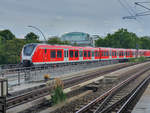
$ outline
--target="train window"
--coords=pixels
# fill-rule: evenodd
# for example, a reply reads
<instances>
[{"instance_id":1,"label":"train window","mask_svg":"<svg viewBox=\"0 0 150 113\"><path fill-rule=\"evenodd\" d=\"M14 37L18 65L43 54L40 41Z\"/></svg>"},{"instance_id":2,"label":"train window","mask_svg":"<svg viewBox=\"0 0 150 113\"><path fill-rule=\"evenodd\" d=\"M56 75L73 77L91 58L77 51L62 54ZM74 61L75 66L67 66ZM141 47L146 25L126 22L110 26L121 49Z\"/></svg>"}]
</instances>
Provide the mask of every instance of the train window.
<instances>
[{"instance_id":1,"label":"train window","mask_svg":"<svg viewBox=\"0 0 150 113\"><path fill-rule=\"evenodd\" d=\"M67 58L68 56L68 49L67 51Z\"/></svg>"},{"instance_id":2,"label":"train window","mask_svg":"<svg viewBox=\"0 0 150 113\"><path fill-rule=\"evenodd\" d=\"M106 56L110 56L108 54L108 51L106 52L107 54Z\"/></svg>"},{"instance_id":3,"label":"train window","mask_svg":"<svg viewBox=\"0 0 150 113\"><path fill-rule=\"evenodd\" d=\"M61 50L57 50L57 58L62 58L62 51Z\"/></svg>"},{"instance_id":4,"label":"train window","mask_svg":"<svg viewBox=\"0 0 150 113\"><path fill-rule=\"evenodd\" d=\"M98 50L97 52L97 57L101 56L100 55L100 52Z\"/></svg>"},{"instance_id":5,"label":"train window","mask_svg":"<svg viewBox=\"0 0 150 113\"><path fill-rule=\"evenodd\" d=\"M70 54L69 52L71 58L73 58L73 50L70 50Z\"/></svg>"},{"instance_id":6,"label":"train window","mask_svg":"<svg viewBox=\"0 0 150 113\"><path fill-rule=\"evenodd\" d=\"M94 51L92 51L92 57L94 57Z\"/></svg>"},{"instance_id":7,"label":"train window","mask_svg":"<svg viewBox=\"0 0 150 113\"><path fill-rule=\"evenodd\" d=\"M64 53L64 57L67 57L67 51L65 49Z\"/></svg>"},{"instance_id":8,"label":"train window","mask_svg":"<svg viewBox=\"0 0 150 113\"><path fill-rule=\"evenodd\" d=\"M127 57L127 51L125 52L126 54Z\"/></svg>"},{"instance_id":9,"label":"train window","mask_svg":"<svg viewBox=\"0 0 150 113\"><path fill-rule=\"evenodd\" d=\"M104 53L104 56L106 56L105 50L103 53Z\"/></svg>"},{"instance_id":10,"label":"train window","mask_svg":"<svg viewBox=\"0 0 150 113\"><path fill-rule=\"evenodd\" d=\"M56 50L51 50L51 58L56 58Z\"/></svg>"},{"instance_id":11,"label":"train window","mask_svg":"<svg viewBox=\"0 0 150 113\"><path fill-rule=\"evenodd\" d=\"M78 52L80 53L80 57L83 57L83 51Z\"/></svg>"},{"instance_id":12,"label":"train window","mask_svg":"<svg viewBox=\"0 0 150 113\"><path fill-rule=\"evenodd\" d=\"M95 57L98 57L98 51L95 52Z\"/></svg>"},{"instance_id":13,"label":"train window","mask_svg":"<svg viewBox=\"0 0 150 113\"><path fill-rule=\"evenodd\" d=\"M47 53L47 49L45 49L45 55Z\"/></svg>"},{"instance_id":14,"label":"train window","mask_svg":"<svg viewBox=\"0 0 150 113\"><path fill-rule=\"evenodd\" d=\"M123 56L123 52L121 50L119 53L119 56Z\"/></svg>"},{"instance_id":15,"label":"train window","mask_svg":"<svg viewBox=\"0 0 150 113\"><path fill-rule=\"evenodd\" d=\"M84 57L87 57L87 51L84 51Z\"/></svg>"},{"instance_id":16,"label":"train window","mask_svg":"<svg viewBox=\"0 0 150 113\"><path fill-rule=\"evenodd\" d=\"M92 56L91 55L91 51L88 51L88 57Z\"/></svg>"},{"instance_id":17,"label":"train window","mask_svg":"<svg viewBox=\"0 0 150 113\"><path fill-rule=\"evenodd\" d=\"M113 52L113 56L115 56L115 52Z\"/></svg>"},{"instance_id":18,"label":"train window","mask_svg":"<svg viewBox=\"0 0 150 113\"><path fill-rule=\"evenodd\" d=\"M23 52L25 56L30 56L31 55L33 51L36 46L35 44L28 44L30 45L26 45L24 48Z\"/></svg>"},{"instance_id":19,"label":"train window","mask_svg":"<svg viewBox=\"0 0 150 113\"><path fill-rule=\"evenodd\" d=\"M75 57L78 57L78 51L75 51Z\"/></svg>"},{"instance_id":20,"label":"train window","mask_svg":"<svg viewBox=\"0 0 150 113\"><path fill-rule=\"evenodd\" d=\"M109 52L109 56L112 56L111 51L110 49Z\"/></svg>"}]
</instances>

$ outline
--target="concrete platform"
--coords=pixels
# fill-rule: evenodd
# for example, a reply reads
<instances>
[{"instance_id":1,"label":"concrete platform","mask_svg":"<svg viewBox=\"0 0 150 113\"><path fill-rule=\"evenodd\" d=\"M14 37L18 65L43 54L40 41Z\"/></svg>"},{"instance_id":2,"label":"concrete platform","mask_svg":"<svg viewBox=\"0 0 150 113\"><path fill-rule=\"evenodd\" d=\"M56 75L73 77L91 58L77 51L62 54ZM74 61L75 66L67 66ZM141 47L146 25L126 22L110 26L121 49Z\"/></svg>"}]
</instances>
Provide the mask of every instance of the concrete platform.
<instances>
[{"instance_id":1,"label":"concrete platform","mask_svg":"<svg viewBox=\"0 0 150 113\"><path fill-rule=\"evenodd\" d=\"M143 94L139 101L134 108L132 112L133 113L150 113L150 83L147 88Z\"/></svg>"}]
</instances>

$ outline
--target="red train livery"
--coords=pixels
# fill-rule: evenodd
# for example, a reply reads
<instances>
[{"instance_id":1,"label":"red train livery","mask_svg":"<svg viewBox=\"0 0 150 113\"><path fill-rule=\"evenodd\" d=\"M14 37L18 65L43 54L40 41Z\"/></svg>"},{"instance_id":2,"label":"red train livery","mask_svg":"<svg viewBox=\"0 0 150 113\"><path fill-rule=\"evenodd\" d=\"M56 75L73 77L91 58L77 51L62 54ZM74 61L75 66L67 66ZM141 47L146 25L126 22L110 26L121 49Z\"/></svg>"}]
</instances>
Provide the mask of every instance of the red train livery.
<instances>
[{"instance_id":1,"label":"red train livery","mask_svg":"<svg viewBox=\"0 0 150 113\"><path fill-rule=\"evenodd\" d=\"M24 66L29 66L33 64L33 65L40 64L48 64L63 63L82 62L92 62L96 61L113 60L126 60L130 58L134 58L138 55L139 56L150 57L150 50L142 50L128 49L115 48L111 48L95 47L97 48L91 47L79 47L64 45L54 45L42 44L30 43L32 44L28 44L23 47L21 57L21 64L22 62Z\"/></svg>"}]
</instances>

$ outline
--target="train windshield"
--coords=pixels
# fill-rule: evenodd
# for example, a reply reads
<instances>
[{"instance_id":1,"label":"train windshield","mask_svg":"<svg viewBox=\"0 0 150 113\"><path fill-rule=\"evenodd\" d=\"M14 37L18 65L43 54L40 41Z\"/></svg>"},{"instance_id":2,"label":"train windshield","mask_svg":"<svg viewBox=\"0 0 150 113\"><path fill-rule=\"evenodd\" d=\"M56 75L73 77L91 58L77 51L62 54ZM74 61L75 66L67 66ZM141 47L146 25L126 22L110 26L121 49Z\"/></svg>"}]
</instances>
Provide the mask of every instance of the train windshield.
<instances>
[{"instance_id":1,"label":"train windshield","mask_svg":"<svg viewBox=\"0 0 150 113\"><path fill-rule=\"evenodd\" d=\"M31 56L31 55L33 51L36 46L36 44L28 44L30 45L26 45L24 48L24 51L23 52L25 56Z\"/></svg>"}]
</instances>

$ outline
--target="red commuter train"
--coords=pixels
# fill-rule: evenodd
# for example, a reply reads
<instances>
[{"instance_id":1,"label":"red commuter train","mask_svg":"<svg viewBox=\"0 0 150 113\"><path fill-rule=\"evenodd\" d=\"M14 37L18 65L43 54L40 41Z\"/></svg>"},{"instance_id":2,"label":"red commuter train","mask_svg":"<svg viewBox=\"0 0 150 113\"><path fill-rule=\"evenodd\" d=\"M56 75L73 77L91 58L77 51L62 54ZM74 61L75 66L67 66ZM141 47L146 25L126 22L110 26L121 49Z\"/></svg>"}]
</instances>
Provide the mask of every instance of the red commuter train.
<instances>
[{"instance_id":1,"label":"red commuter train","mask_svg":"<svg viewBox=\"0 0 150 113\"><path fill-rule=\"evenodd\" d=\"M21 62L24 66L28 66L40 64L61 64L65 63L84 62L94 62L98 61L117 60L126 60L130 58L134 58L138 55L139 56L150 57L150 50L143 50L141 49L137 51L138 50L133 49L129 49L113 48L95 47L78 47L66 45L52 45L44 44L30 43L32 44L28 44L23 47L21 55Z\"/></svg>"}]
</instances>

